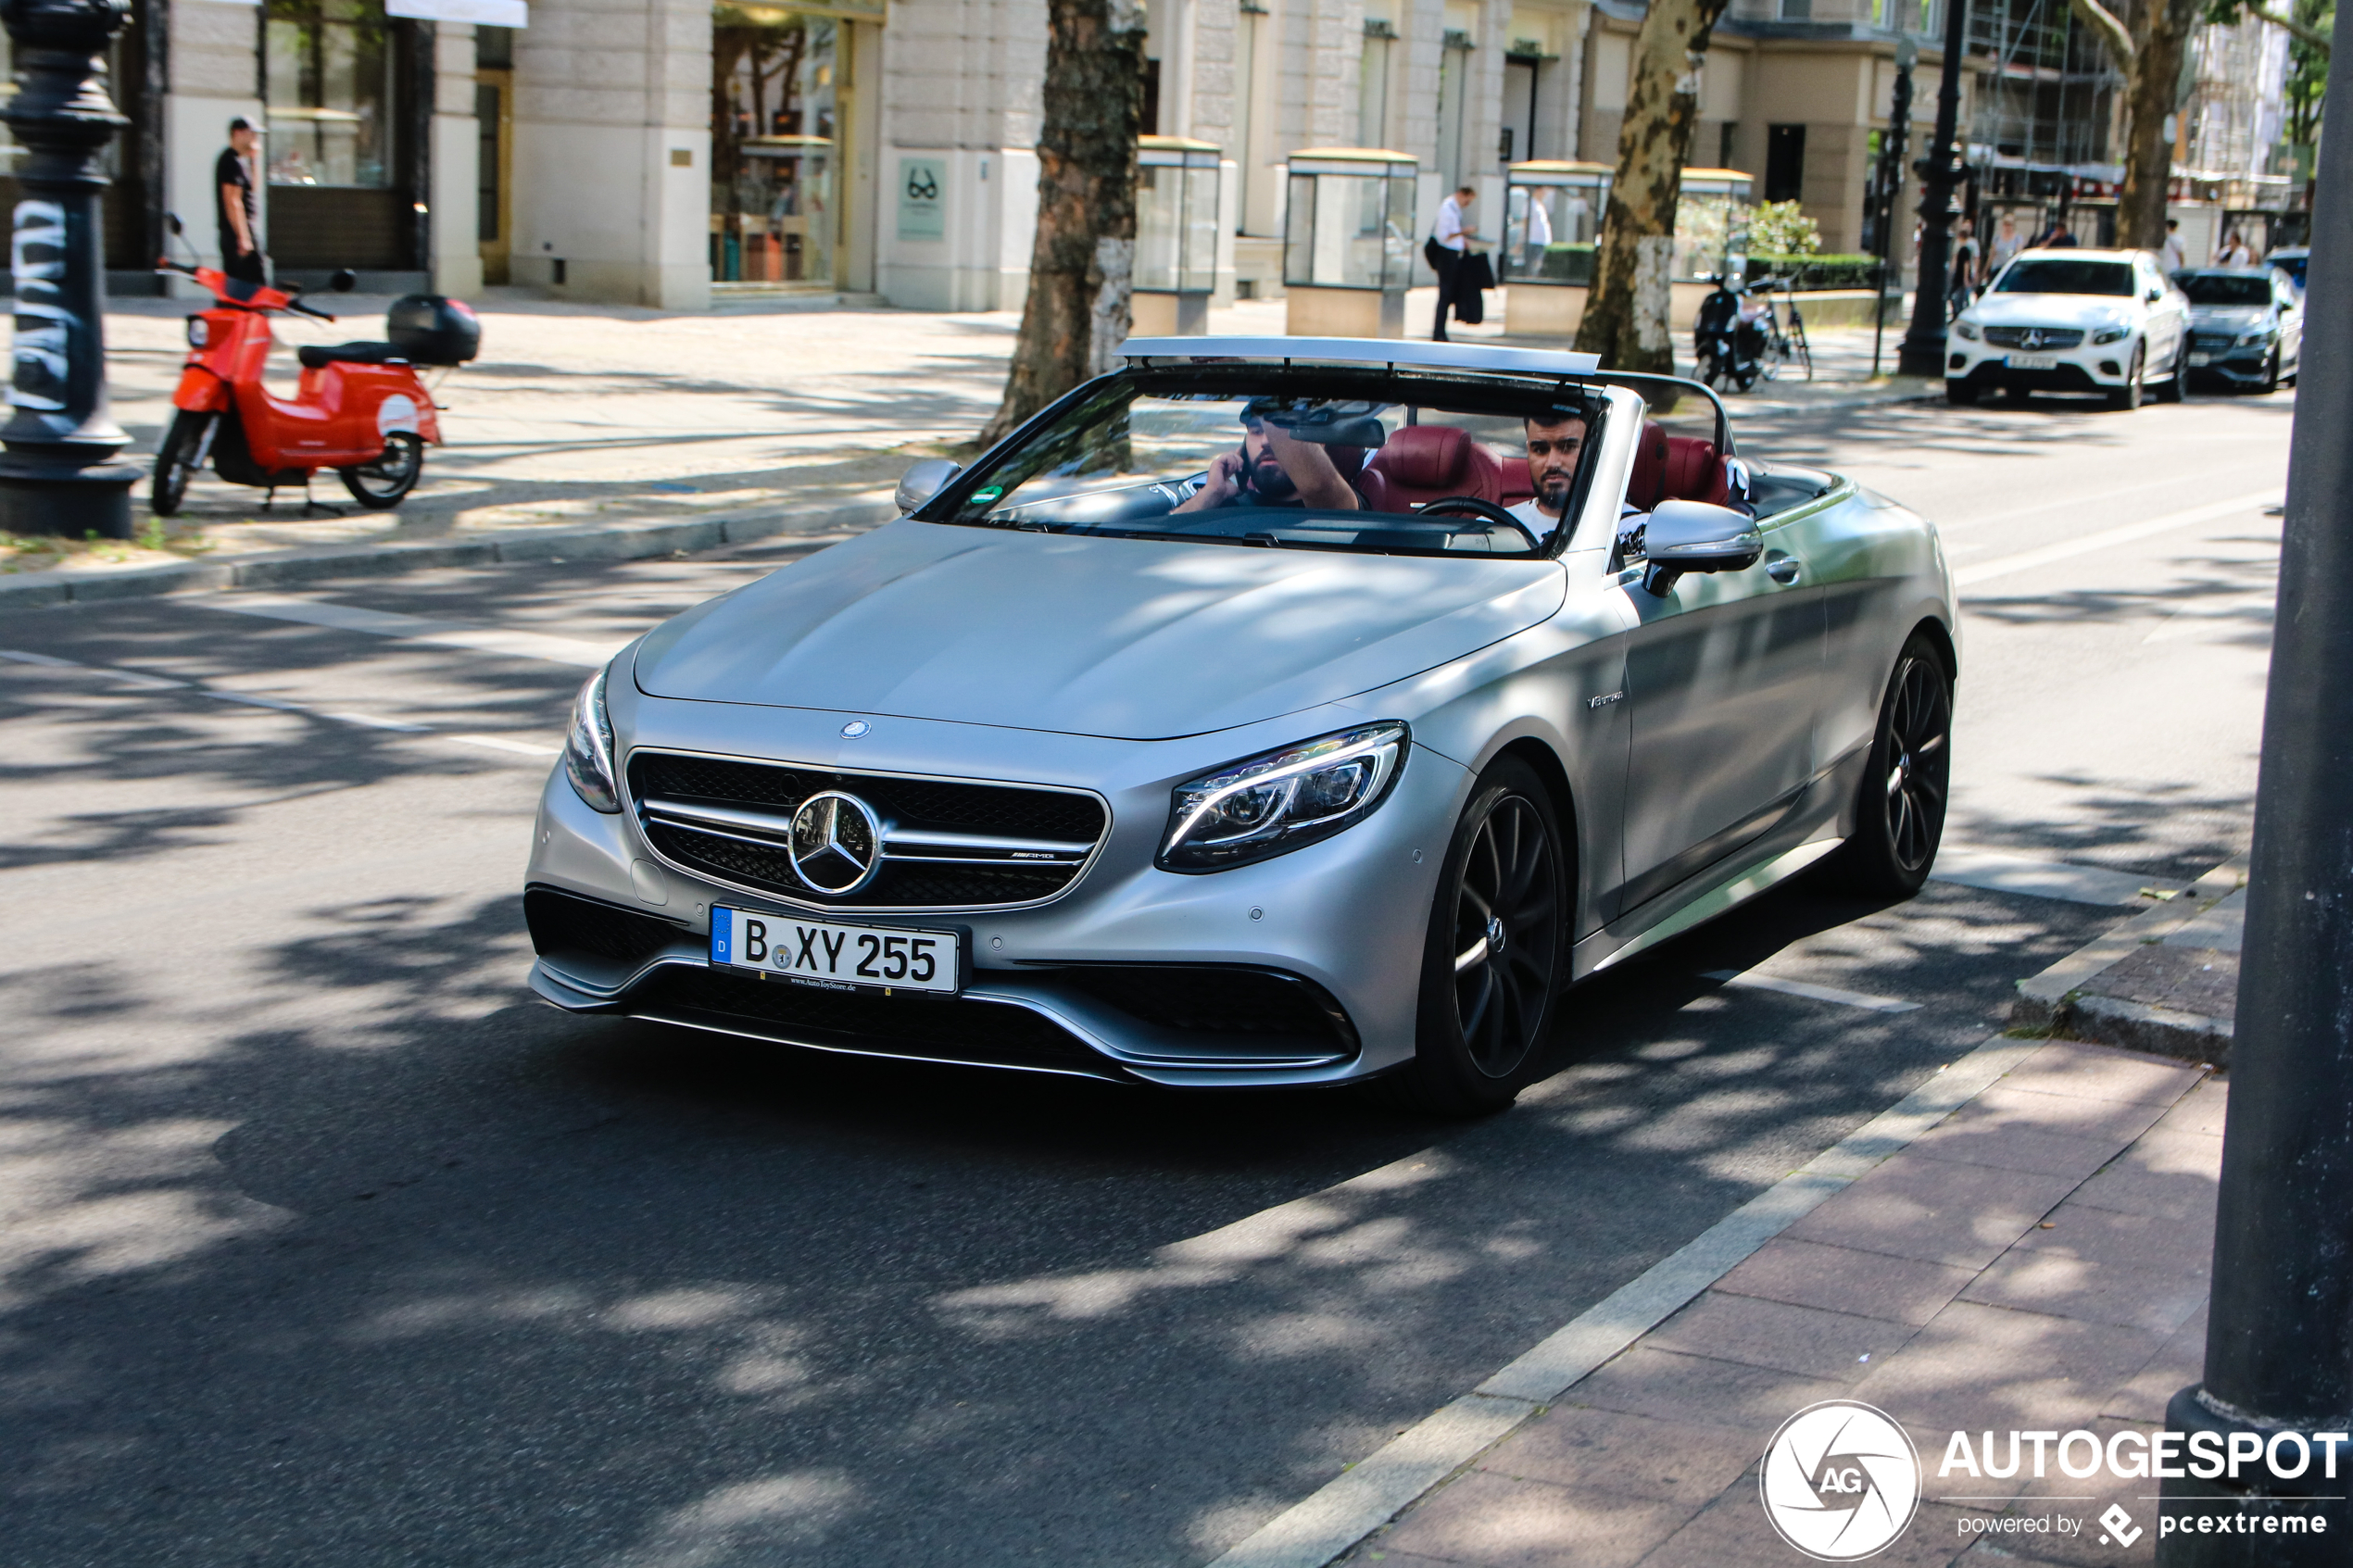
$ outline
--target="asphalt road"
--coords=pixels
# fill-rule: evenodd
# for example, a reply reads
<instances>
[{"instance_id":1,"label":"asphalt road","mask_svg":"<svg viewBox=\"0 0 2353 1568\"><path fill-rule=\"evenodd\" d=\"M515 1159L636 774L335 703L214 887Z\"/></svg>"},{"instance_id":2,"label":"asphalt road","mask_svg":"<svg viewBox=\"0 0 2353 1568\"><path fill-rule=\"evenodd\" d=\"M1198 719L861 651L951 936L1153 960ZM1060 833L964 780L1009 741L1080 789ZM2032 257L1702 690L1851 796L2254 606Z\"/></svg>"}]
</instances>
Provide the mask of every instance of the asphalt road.
<instances>
[{"instance_id":1,"label":"asphalt road","mask_svg":"<svg viewBox=\"0 0 2353 1568\"><path fill-rule=\"evenodd\" d=\"M1941 881L1906 906L1871 909L1793 885L1576 994L1556 1045L1561 1070L1505 1116L1470 1126L1413 1123L1336 1094L1198 1097L805 1056L644 1025L570 1019L529 998L519 889L532 809L584 659L788 555L542 567L327 584L292 605L176 598L9 615L0 629L0 1559L14 1566L181 1564L1189 1564L1205 1561L1888 1105L1997 1027L2012 985L2125 915L2137 883L2175 887L2246 845L2289 418L2286 395L2140 410L1897 408L1743 426L1750 452L1839 467L1938 518L1969 586L1952 838L1980 857L2093 868L2079 902ZM1728 969L1919 1005L1901 1013L1705 979ZM1384 1183L1325 1189L1403 1160Z\"/></svg>"}]
</instances>

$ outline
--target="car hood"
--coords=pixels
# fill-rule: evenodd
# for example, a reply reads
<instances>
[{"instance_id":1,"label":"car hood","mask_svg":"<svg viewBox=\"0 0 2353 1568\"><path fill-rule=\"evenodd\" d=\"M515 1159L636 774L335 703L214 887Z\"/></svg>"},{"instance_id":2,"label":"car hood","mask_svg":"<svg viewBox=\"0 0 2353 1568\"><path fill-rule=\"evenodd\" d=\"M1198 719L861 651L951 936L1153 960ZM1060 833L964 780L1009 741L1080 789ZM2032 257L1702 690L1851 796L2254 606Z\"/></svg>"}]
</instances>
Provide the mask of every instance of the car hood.
<instances>
[{"instance_id":1,"label":"car hood","mask_svg":"<svg viewBox=\"0 0 2353 1568\"><path fill-rule=\"evenodd\" d=\"M2209 307L2193 306L2189 313L2190 320L2196 326L2218 330L2244 331L2263 324L2268 313L2261 307Z\"/></svg>"},{"instance_id":2,"label":"car hood","mask_svg":"<svg viewBox=\"0 0 2353 1568\"><path fill-rule=\"evenodd\" d=\"M959 721L1126 739L1164 739L1229 728L1342 698L1431 669L1545 621L1565 601L1565 572L1555 561L1391 557L1029 533L901 521L832 548L676 618L646 637L635 659L635 682L648 696Z\"/></svg>"},{"instance_id":3,"label":"car hood","mask_svg":"<svg viewBox=\"0 0 2353 1568\"><path fill-rule=\"evenodd\" d=\"M2134 304L2130 298L2109 295L2013 294L1988 294L1978 300L1969 309L1969 319L1985 325L2037 325L2091 328L2114 322L2120 324L2131 320Z\"/></svg>"}]
</instances>

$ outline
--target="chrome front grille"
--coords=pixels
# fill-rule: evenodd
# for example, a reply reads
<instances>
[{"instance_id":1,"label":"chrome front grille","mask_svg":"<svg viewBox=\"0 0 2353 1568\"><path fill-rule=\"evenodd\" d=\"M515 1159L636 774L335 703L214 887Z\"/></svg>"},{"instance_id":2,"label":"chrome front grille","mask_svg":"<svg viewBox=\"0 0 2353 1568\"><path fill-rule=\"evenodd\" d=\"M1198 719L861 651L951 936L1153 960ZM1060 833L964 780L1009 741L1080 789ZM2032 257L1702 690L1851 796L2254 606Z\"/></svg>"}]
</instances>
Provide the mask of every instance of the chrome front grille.
<instances>
[{"instance_id":1,"label":"chrome front grille","mask_svg":"<svg viewBox=\"0 0 2353 1568\"><path fill-rule=\"evenodd\" d=\"M1003 907L1038 902L1057 896L1074 882L1099 847L1108 824L1103 804L1092 795L1059 788L856 772L640 749L631 755L627 780L638 822L656 852L683 870L803 904L840 908L935 909ZM878 860L870 881L846 893L828 893L796 872L790 851L795 813L808 797L827 790L852 796L868 806L882 827Z\"/></svg>"},{"instance_id":2,"label":"chrome front grille","mask_svg":"<svg viewBox=\"0 0 2353 1568\"><path fill-rule=\"evenodd\" d=\"M1985 341L1995 346L2025 349L2029 351L2068 349L2081 345L2084 334L2081 329L2005 326L1989 326L1984 329Z\"/></svg>"}]
</instances>

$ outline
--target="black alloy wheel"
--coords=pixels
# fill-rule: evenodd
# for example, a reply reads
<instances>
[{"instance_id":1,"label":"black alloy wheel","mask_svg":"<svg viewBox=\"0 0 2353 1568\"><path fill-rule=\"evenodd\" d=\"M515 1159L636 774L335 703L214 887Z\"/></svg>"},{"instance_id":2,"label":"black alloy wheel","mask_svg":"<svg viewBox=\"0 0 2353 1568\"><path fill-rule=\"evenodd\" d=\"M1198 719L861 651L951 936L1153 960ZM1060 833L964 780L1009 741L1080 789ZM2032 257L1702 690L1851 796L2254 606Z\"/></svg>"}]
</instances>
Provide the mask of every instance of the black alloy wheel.
<instances>
[{"instance_id":1,"label":"black alloy wheel","mask_svg":"<svg viewBox=\"0 0 2353 1568\"><path fill-rule=\"evenodd\" d=\"M1979 400L1979 390L1976 384L1967 380L1947 378L1945 384L1948 404L1958 407L1974 406Z\"/></svg>"},{"instance_id":2,"label":"black alloy wheel","mask_svg":"<svg viewBox=\"0 0 2353 1568\"><path fill-rule=\"evenodd\" d=\"M1917 893L1928 877L1940 846L1949 797L1953 677L1937 648L1922 634L1915 633L1900 654L1883 700L1880 721L1860 785L1853 834L1830 863L1839 880L1856 891L1875 896L1907 897Z\"/></svg>"},{"instance_id":3,"label":"black alloy wheel","mask_svg":"<svg viewBox=\"0 0 2353 1568\"><path fill-rule=\"evenodd\" d=\"M2281 351L2275 343L2266 358L2261 378L2256 390L2263 395L2276 392L2281 383Z\"/></svg>"},{"instance_id":4,"label":"black alloy wheel","mask_svg":"<svg viewBox=\"0 0 2353 1568\"><path fill-rule=\"evenodd\" d=\"M2135 344L2126 380L2122 385L2108 390L2107 394L2109 408L2119 411L2136 410L2142 404L2145 369L2145 348L2144 344Z\"/></svg>"},{"instance_id":5,"label":"black alloy wheel","mask_svg":"<svg viewBox=\"0 0 2353 1568\"><path fill-rule=\"evenodd\" d=\"M422 475L424 447L420 436L408 431L387 433L385 451L372 462L337 470L347 491L361 507L371 509L389 509L396 507L415 486Z\"/></svg>"},{"instance_id":6,"label":"black alloy wheel","mask_svg":"<svg viewBox=\"0 0 2353 1568\"><path fill-rule=\"evenodd\" d=\"M178 409L157 451L151 485L150 508L157 516L176 516L182 505L189 482L200 469L206 436L219 416L215 413Z\"/></svg>"},{"instance_id":7,"label":"black alloy wheel","mask_svg":"<svg viewBox=\"0 0 2353 1568\"><path fill-rule=\"evenodd\" d=\"M2188 371L2188 352L2185 342L2177 345L2171 374L2155 390L2154 395L2158 401L2171 404L2182 403L2185 398Z\"/></svg>"},{"instance_id":8,"label":"black alloy wheel","mask_svg":"<svg viewBox=\"0 0 2353 1568\"><path fill-rule=\"evenodd\" d=\"M1566 978L1570 896L1557 817L1548 791L1528 765L1509 756L1492 764L1474 789L1441 866L1426 943L1415 1060L1373 1086L1391 1103L1419 1112L1453 1116L1482 1115L1504 1109L1539 1073L1557 993Z\"/></svg>"}]
</instances>

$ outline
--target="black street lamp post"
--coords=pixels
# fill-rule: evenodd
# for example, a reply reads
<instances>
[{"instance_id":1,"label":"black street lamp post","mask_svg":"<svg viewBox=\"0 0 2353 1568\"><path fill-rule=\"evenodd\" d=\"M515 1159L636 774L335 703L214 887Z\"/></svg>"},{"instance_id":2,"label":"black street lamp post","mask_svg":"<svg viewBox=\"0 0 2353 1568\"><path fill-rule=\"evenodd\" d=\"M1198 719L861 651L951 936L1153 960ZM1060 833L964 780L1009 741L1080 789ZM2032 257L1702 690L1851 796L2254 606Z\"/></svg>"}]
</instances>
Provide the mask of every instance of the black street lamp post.
<instances>
[{"instance_id":1,"label":"black street lamp post","mask_svg":"<svg viewBox=\"0 0 2353 1568\"><path fill-rule=\"evenodd\" d=\"M127 123L107 96L104 51L130 17L129 0L0 0L0 19L12 41L19 90L3 117L26 154L16 172L20 189L12 221L12 265L16 297L10 418L0 429L0 528L13 533L131 537L130 491L140 470L114 459L129 440L107 406L104 351L101 194L109 182L93 167L104 145Z\"/></svg>"},{"instance_id":2,"label":"black street lamp post","mask_svg":"<svg viewBox=\"0 0 2353 1568\"><path fill-rule=\"evenodd\" d=\"M1945 0L1945 31L1937 109L1931 143L1926 153L1920 206L1922 231L1913 317L1898 355L1898 373L1919 376L1944 375L1949 213L1956 175L1955 142L1957 131L1960 74L1966 40L1967 0Z\"/></svg>"},{"instance_id":3,"label":"black street lamp post","mask_svg":"<svg viewBox=\"0 0 2353 1568\"><path fill-rule=\"evenodd\" d=\"M1877 262L1874 271L1874 343L1871 376L1875 382L1880 374L1894 249L1893 237L1905 164L1918 45L1907 32L1898 42L1895 56L1897 71L1893 86L1889 129L1882 144L1873 211Z\"/></svg>"},{"instance_id":4,"label":"black street lamp post","mask_svg":"<svg viewBox=\"0 0 2353 1568\"><path fill-rule=\"evenodd\" d=\"M2279 1454L2282 1462L2242 1465L2235 1480L2179 1474L2161 1483L2164 1512L2207 1529L2163 1532L2156 1554L2163 1568L2310 1568L2345 1563L2353 1549L2353 350L2334 333L2314 335L2296 390L2272 656L2268 688L2202 1382L2176 1394L2166 1411L2167 1429L2219 1435L2225 1452ZM2353 299L2353 118L2340 116L2324 126L2313 223L2310 286L2320 320L2337 320ZM2329 73L2337 103L2353 102L2353 51ZM2295 1465L2298 1447L2314 1453L2310 1464Z\"/></svg>"}]
</instances>

